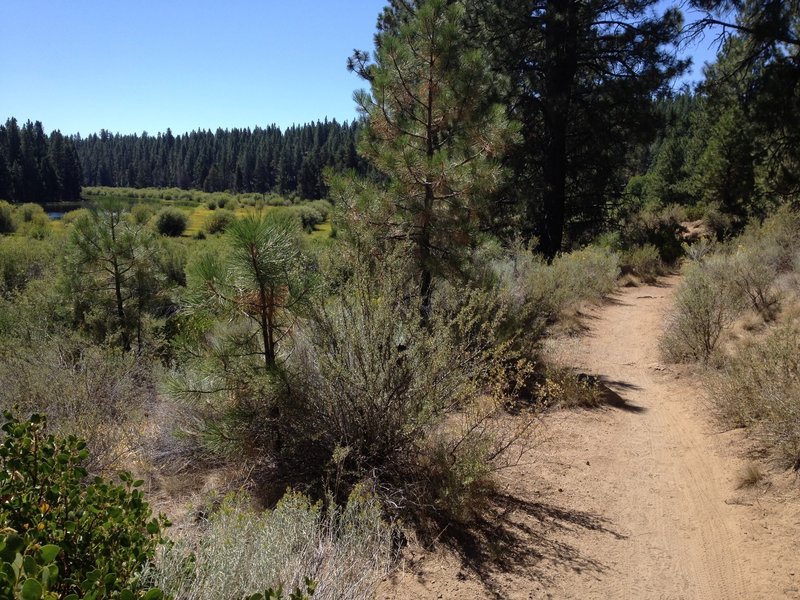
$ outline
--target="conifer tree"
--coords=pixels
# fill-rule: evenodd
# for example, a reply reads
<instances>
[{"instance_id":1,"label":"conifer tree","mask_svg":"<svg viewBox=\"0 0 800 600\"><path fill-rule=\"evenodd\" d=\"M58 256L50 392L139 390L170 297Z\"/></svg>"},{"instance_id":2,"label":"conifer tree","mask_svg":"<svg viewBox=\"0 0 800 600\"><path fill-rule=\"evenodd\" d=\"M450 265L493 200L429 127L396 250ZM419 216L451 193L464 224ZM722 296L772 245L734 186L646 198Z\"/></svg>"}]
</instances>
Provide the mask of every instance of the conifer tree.
<instances>
[{"instance_id":1,"label":"conifer tree","mask_svg":"<svg viewBox=\"0 0 800 600\"><path fill-rule=\"evenodd\" d=\"M409 240L413 248L422 301L423 320L429 313L434 277L457 265L473 239L473 234L487 208L487 195L500 181L501 172L497 157L513 137L514 129L505 118L503 108L487 101L491 80L486 59L479 50L469 48L464 27L465 8L462 2L427 0L415 4L397 3L400 18L396 28L384 30L376 36L376 51L373 63L367 53L357 50L347 64L370 84L370 90L357 92L355 96L359 109L366 119L366 127L359 146L360 151L388 180L387 197L391 205L387 236Z\"/></svg>"}]
</instances>

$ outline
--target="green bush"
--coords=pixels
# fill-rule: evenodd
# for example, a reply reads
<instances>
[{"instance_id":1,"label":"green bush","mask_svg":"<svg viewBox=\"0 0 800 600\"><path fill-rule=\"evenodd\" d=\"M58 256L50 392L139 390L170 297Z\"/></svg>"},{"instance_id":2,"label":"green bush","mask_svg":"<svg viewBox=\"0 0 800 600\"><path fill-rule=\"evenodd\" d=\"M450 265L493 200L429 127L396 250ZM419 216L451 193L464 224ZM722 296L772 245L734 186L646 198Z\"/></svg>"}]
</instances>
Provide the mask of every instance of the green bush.
<instances>
[{"instance_id":1,"label":"green bush","mask_svg":"<svg viewBox=\"0 0 800 600\"><path fill-rule=\"evenodd\" d=\"M18 207L15 212L18 226L17 232L29 238L44 239L49 235L51 230L51 222L41 205L30 203L26 203Z\"/></svg>"},{"instance_id":2,"label":"green bush","mask_svg":"<svg viewBox=\"0 0 800 600\"><path fill-rule=\"evenodd\" d=\"M622 228L622 240L626 247L635 246L643 246L649 244L657 248L661 259L668 264L675 262L682 254L680 235L686 230L681 224L686 216L682 208L674 205L664 207L648 207L630 216Z\"/></svg>"},{"instance_id":3,"label":"green bush","mask_svg":"<svg viewBox=\"0 0 800 600\"><path fill-rule=\"evenodd\" d=\"M236 217L234 212L230 210L221 208L221 209L215 211L206 218L203 229L208 234L222 233L227 229L228 225L234 221Z\"/></svg>"},{"instance_id":4,"label":"green bush","mask_svg":"<svg viewBox=\"0 0 800 600\"><path fill-rule=\"evenodd\" d=\"M47 216L42 206L34 203L24 203L26 204L19 205L16 210L19 220L23 223L29 223L34 221L37 216Z\"/></svg>"},{"instance_id":5,"label":"green bush","mask_svg":"<svg viewBox=\"0 0 800 600\"><path fill-rule=\"evenodd\" d=\"M10 203L0 200L0 234L5 234L14 233L17 228L16 220L14 214L14 208Z\"/></svg>"},{"instance_id":6,"label":"green bush","mask_svg":"<svg viewBox=\"0 0 800 600\"><path fill-rule=\"evenodd\" d=\"M646 283L654 283L658 276L662 274L662 262L658 249L651 244L646 244L642 246L636 246L621 253L620 260L620 266L623 274L629 273L637 276Z\"/></svg>"},{"instance_id":7,"label":"green bush","mask_svg":"<svg viewBox=\"0 0 800 600\"><path fill-rule=\"evenodd\" d=\"M15 293L23 289L33 280L42 278L46 273L52 269L56 258L56 248L47 241L37 241L15 237L0 238L0 297L10 298Z\"/></svg>"},{"instance_id":8,"label":"green bush","mask_svg":"<svg viewBox=\"0 0 800 600\"><path fill-rule=\"evenodd\" d=\"M154 211L152 207L146 204L136 204L131 209L131 217L136 224L141 225L147 224L154 214Z\"/></svg>"},{"instance_id":9,"label":"green bush","mask_svg":"<svg viewBox=\"0 0 800 600\"><path fill-rule=\"evenodd\" d=\"M80 219L85 219L90 213L89 209L84 208L81 208L67 212L62 218L62 222L66 225L70 225Z\"/></svg>"},{"instance_id":10,"label":"green bush","mask_svg":"<svg viewBox=\"0 0 800 600\"><path fill-rule=\"evenodd\" d=\"M429 323L421 324L419 315L420 297L407 287L402 255L392 255L391 267L378 272L359 269L336 289L324 305L315 308L295 332L295 345L287 364L290 397L281 415L286 425L282 455L289 469L309 469L308 464L333 467L344 490L364 478L377 476L382 486L409 510L463 520L480 511L480 499L491 485L491 477L507 436L526 435L532 418L520 417L521 430L499 430L496 416L505 408L507 380L503 372L506 344L496 344L495 332L505 310L489 292L460 288L444 300L439 296Z\"/></svg>"},{"instance_id":11,"label":"green bush","mask_svg":"<svg viewBox=\"0 0 800 600\"><path fill-rule=\"evenodd\" d=\"M177 237L183 234L186 229L188 222L188 217L183 211L172 208L165 208L158 213L155 224L158 232L162 235L173 237Z\"/></svg>"},{"instance_id":12,"label":"green bush","mask_svg":"<svg viewBox=\"0 0 800 600\"><path fill-rule=\"evenodd\" d=\"M731 324L739 309L738 304L727 290L720 287L719 278L714 277L711 267L707 264L692 263L686 271L685 276L676 293L674 306L669 316L665 331L660 340L660 350L665 359L674 362L701 361L706 362L712 355L724 329Z\"/></svg>"},{"instance_id":13,"label":"green bush","mask_svg":"<svg viewBox=\"0 0 800 600\"><path fill-rule=\"evenodd\" d=\"M22 583L22 599L41 597L32 592L42 592L46 583L50 592L59 596L99 592L98 598L127 590L128 597L134 597L129 588L138 586L142 568L155 554L162 530L168 523L162 515L154 519L139 487L144 482L134 481L130 473L120 472L120 484L115 484L98 477L88 483L83 482L88 474L82 465L89 455L84 442L74 437L59 439L45 433L46 419L35 414L27 421L21 421L5 411L4 438L0 447L0 495L4 500L0 508L0 521L22 539L22 543L11 541L11 552L23 549L25 572L41 574L39 585ZM42 548L41 567L30 549L37 546ZM52 571L48 565L56 560L58 580L51 583ZM144 598L160 598L160 592L146 594ZM4 542L9 551L9 537ZM25 596L26 585L31 593Z\"/></svg>"},{"instance_id":14,"label":"green bush","mask_svg":"<svg viewBox=\"0 0 800 600\"><path fill-rule=\"evenodd\" d=\"M291 600L303 598L311 591L315 600L367 600L374 597L376 586L390 565L392 528L382 520L380 503L373 497L357 490L341 509L331 505L328 511L299 493L288 492L272 511L257 512L252 509L250 500L243 495L228 497L202 526L200 539L196 545L181 541L164 551L152 565L146 579L174 599L206 600L256 598L258 593L268 599L283 598L279 589L294 589ZM272 594L262 592L269 587L273 589Z\"/></svg>"},{"instance_id":15,"label":"green bush","mask_svg":"<svg viewBox=\"0 0 800 600\"><path fill-rule=\"evenodd\" d=\"M537 312L550 314L552 320L557 319L562 312L582 301L597 300L610 293L616 288L616 280L619 274L618 257L615 253L593 246L557 256L549 266L540 258L532 259L524 274L528 301L538 308Z\"/></svg>"}]
</instances>

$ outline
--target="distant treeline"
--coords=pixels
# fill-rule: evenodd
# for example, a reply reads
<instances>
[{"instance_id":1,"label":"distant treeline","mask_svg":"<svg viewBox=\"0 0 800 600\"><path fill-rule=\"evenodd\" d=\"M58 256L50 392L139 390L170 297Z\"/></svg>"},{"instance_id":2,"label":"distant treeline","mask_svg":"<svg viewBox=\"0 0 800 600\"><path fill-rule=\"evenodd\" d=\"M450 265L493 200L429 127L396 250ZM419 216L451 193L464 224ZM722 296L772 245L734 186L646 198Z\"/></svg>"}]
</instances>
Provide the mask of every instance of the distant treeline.
<instances>
[{"instance_id":1,"label":"distant treeline","mask_svg":"<svg viewBox=\"0 0 800 600\"><path fill-rule=\"evenodd\" d=\"M36 202L72 201L80 198L82 173L80 162L72 139L63 135L58 131L53 131L49 136L45 134L41 122L27 121L21 128L15 118L9 118L4 125L0 125L0 198L17 203Z\"/></svg>"},{"instance_id":2,"label":"distant treeline","mask_svg":"<svg viewBox=\"0 0 800 600\"><path fill-rule=\"evenodd\" d=\"M83 169L84 183L89 186L133 187L173 187L218 192L297 194L306 199L323 198L327 192L323 178L323 168L330 167L338 171L353 169L362 174L366 172L366 163L356 153L356 141L359 125L355 122L326 121L290 127L284 131L274 125L265 128L197 131L176 136L169 130L156 136L111 134L106 129L85 138L73 137Z\"/></svg>"}]
</instances>

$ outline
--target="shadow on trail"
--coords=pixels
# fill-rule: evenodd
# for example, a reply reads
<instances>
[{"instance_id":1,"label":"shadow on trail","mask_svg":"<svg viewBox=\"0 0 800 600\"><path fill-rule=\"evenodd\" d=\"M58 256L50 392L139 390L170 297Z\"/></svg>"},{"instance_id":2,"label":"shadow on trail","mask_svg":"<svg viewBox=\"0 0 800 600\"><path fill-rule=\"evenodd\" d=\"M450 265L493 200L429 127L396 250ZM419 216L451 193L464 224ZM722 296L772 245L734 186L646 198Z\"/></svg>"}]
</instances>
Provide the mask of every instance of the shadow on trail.
<instances>
[{"instance_id":1,"label":"shadow on trail","mask_svg":"<svg viewBox=\"0 0 800 600\"><path fill-rule=\"evenodd\" d=\"M506 573L515 573L546 586L552 583L567 569L578 573L603 573L607 567L596 559L582 554L578 549L562 539L566 532L592 531L607 535L615 539L625 539L626 536L612 529L610 522L601 516L587 512L563 508L549 503L529 501L507 493L495 494L478 520L465 527L447 527L437 538L456 551L463 561L463 568L476 573L488 594L497 599L507 598L508 590L503 587L500 577Z\"/></svg>"},{"instance_id":2,"label":"shadow on trail","mask_svg":"<svg viewBox=\"0 0 800 600\"><path fill-rule=\"evenodd\" d=\"M627 412L639 414L646 412L647 408L642 406L631 403L620 394L618 390L622 391L641 390L641 387L627 382L615 380L610 380L603 377L599 377L597 385L603 397L604 405L610 406L617 409Z\"/></svg>"}]
</instances>

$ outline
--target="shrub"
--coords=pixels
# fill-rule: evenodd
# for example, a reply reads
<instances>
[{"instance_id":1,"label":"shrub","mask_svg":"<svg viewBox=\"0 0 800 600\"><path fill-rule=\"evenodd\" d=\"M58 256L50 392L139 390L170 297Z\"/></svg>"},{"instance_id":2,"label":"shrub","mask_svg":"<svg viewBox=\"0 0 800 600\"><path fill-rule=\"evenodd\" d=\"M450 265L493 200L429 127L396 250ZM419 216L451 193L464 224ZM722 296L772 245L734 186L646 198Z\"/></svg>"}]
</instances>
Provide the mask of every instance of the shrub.
<instances>
[{"instance_id":1,"label":"shrub","mask_svg":"<svg viewBox=\"0 0 800 600\"><path fill-rule=\"evenodd\" d=\"M37 216L47 216L42 206L34 203L26 203L17 207L17 213L18 217L22 223L29 223L34 221Z\"/></svg>"},{"instance_id":2,"label":"shrub","mask_svg":"<svg viewBox=\"0 0 800 600\"><path fill-rule=\"evenodd\" d=\"M555 318L566 309L582 301L599 299L613 291L616 286L616 280L619 274L618 257L615 253L591 246L580 250L557 256L549 266L540 259L532 262L527 277L528 296L535 306L542 307L542 311L547 311Z\"/></svg>"},{"instance_id":3,"label":"shrub","mask_svg":"<svg viewBox=\"0 0 800 600\"><path fill-rule=\"evenodd\" d=\"M90 213L88 209L84 208L81 208L67 212L62 218L62 222L66 225L70 225L78 220L87 218Z\"/></svg>"},{"instance_id":4,"label":"shrub","mask_svg":"<svg viewBox=\"0 0 800 600\"><path fill-rule=\"evenodd\" d=\"M15 405L25 413L39 412L47 415L51 428L60 435L76 435L87 440L91 454L84 465L96 472L112 469L141 442L140 418L145 407L154 401L154 383L146 365L134 356L119 353L78 340L52 334L38 335L30 339L29 327L22 338L7 337L0 346L0 409L9 409Z\"/></svg>"},{"instance_id":5,"label":"shrub","mask_svg":"<svg viewBox=\"0 0 800 600\"><path fill-rule=\"evenodd\" d=\"M0 297L10 298L13 294L23 289L33 280L42 278L47 271L51 269L56 257L56 249L46 241L35 241L12 237L8 238L0 238Z\"/></svg>"},{"instance_id":6,"label":"shrub","mask_svg":"<svg viewBox=\"0 0 800 600\"><path fill-rule=\"evenodd\" d=\"M750 428L753 435L783 463L789 465L800 466L800 379L800 333L797 326L780 326L762 340L752 341L735 354L727 359L721 371L709 379L707 385L710 397L716 405L720 418L729 426Z\"/></svg>"},{"instance_id":7,"label":"shrub","mask_svg":"<svg viewBox=\"0 0 800 600\"><path fill-rule=\"evenodd\" d=\"M204 231L209 234L221 233L225 231L230 223L236 219L234 212L226 209L220 209L207 216L204 225Z\"/></svg>"},{"instance_id":8,"label":"shrub","mask_svg":"<svg viewBox=\"0 0 800 600\"><path fill-rule=\"evenodd\" d=\"M776 315L780 300L780 295L775 285L778 275L778 263L775 259L774 247L759 245L760 246L740 247L726 259L727 266L726 275L729 281L729 285L748 306L760 314L765 321L772 321Z\"/></svg>"},{"instance_id":9,"label":"shrub","mask_svg":"<svg viewBox=\"0 0 800 600\"><path fill-rule=\"evenodd\" d=\"M269 587L289 589L308 589L308 579L313 580L313 600L365 600L373 598L380 578L386 574L391 560L391 528L381 519L381 507L375 498L360 492L354 493L343 508L331 507L326 511L298 493L288 492L273 511L255 512L249 505L248 499L241 495L227 498L202 527L201 536L196 548L180 540L171 548L167 548L153 565L147 579L175 600L216 600L222 598L246 598Z\"/></svg>"},{"instance_id":10,"label":"shrub","mask_svg":"<svg viewBox=\"0 0 800 600\"><path fill-rule=\"evenodd\" d=\"M14 210L12 205L5 201L0 200L0 234L7 234L16 232L17 226L14 216Z\"/></svg>"},{"instance_id":11,"label":"shrub","mask_svg":"<svg viewBox=\"0 0 800 600\"><path fill-rule=\"evenodd\" d=\"M476 501L483 495L509 438L526 436L532 418L519 418L520 429L501 431L496 418L506 404L503 352L506 345L495 346L494 332L504 310L489 293L461 289L450 298L460 298L459 304L440 303L426 326L419 321L420 298L407 288L404 270L385 269L381 272L357 271L324 306L318 307L296 332L296 343L287 366L290 395L284 414L286 421L284 456L289 469L308 469L308 464L332 465L344 489L366 477L376 477L394 503L408 509L462 520L481 507ZM397 268L404 260L395 255L389 263Z\"/></svg>"},{"instance_id":12,"label":"shrub","mask_svg":"<svg viewBox=\"0 0 800 600\"><path fill-rule=\"evenodd\" d=\"M159 269L164 275L168 284L186 287L186 276L187 252L185 246L178 240L172 240L164 239L161 252L156 257Z\"/></svg>"},{"instance_id":13,"label":"shrub","mask_svg":"<svg viewBox=\"0 0 800 600\"><path fill-rule=\"evenodd\" d=\"M662 274L662 264L659 252L657 248L651 244L646 244L642 246L636 246L630 249L623 251L620 258L620 266L623 273L630 273L637 276L646 283L654 283L658 276Z\"/></svg>"},{"instance_id":14,"label":"shrub","mask_svg":"<svg viewBox=\"0 0 800 600\"><path fill-rule=\"evenodd\" d=\"M701 238L691 244L684 242L681 245L682 249L689 260L694 261L701 261L716 251L716 242L713 241L706 238Z\"/></svg>"},{"instance_id":15,"label":"shrub","mask_svg":"<svg viewBox=\"0 0 800 600\"><path fill-rule=\"evenodd\" d=\"M642 246L648 244L656 247L662 260L667 263L672 263L681 256L681 243L680 236L685 230L681 223L685 216L681 208L674 205L658 208L652 207L643 209L642 211L631 216L623 226L622 233L623 242L630 246Z\"/></svg>"},{"instance_id":16,"label":"shrub","mask_svg":"<svg viewBox=\"0 0 800 600\"><path fill-rule=\"evenodd\" d=\"M166 236L175 237L182 235L187 226L188 219L185 213L180 210L172 208L165 208L160 211L156 218L156 228L159 233Z\"/></svg>"},{"instance_id":17,"label":"shrub","mask_svg":"<svg viewBox=\"0 0 800 600\"><path fill-rule=\"evenodd\" d=\"M120 473L120 485L96 477L91 483L83 483L88 473L82 465L89 455L84 442L74 437L59 439L45 433L46 419L36 414L27 421L20 421L5 411L4 438L0 450L0 497L5 498L0 508L0 522L21 536L25 547L36 546L47 549L41 559L46 564L56 559L58 580L48 588L51 592L62 595L101 589L109 596L131 586L137 586L141 569L155 554L162 528L169 524L162 515L155 519L139 488L143 482L134 480L128 472ZM25 566L28 572L36 570L30 560Z\"/></svg>"},{"instance_id":18,"label":"shrub","mask_svg":"<svg viewBox=\"0 0 800 600\"><path fill-rule=\"evenodd\" d=\"M718 280L711 276L710 270L706 265L694 263L690 265L675 295L675 304L669 316L665 331L660 341L662 356L673 362L682 362L694 360L707 361L714 351L724 328L730 325L738 311L735 300L719 286Z\"/></svg>"},{"instance_id":19,"label":"shrub","mask_svg":"<svg viewBox=\"0 0 800 600\"><path fill-rule=\"evenodd\" d=\"M131 208L131 217L136 224L141 225L146 225L154 214L154 211L152 207L146 204L137 204Z\"/></svg>"}]
</instances>

